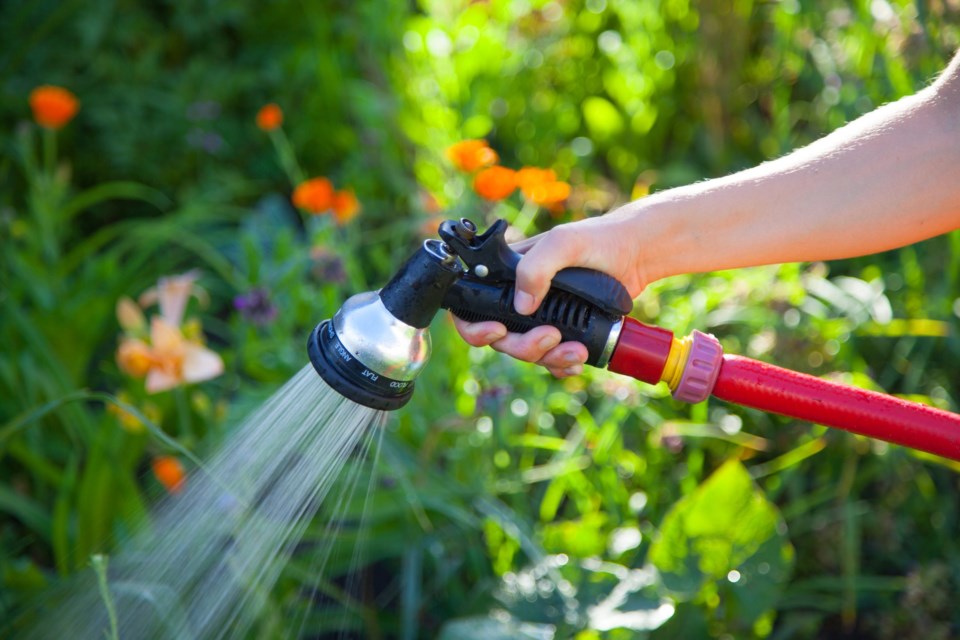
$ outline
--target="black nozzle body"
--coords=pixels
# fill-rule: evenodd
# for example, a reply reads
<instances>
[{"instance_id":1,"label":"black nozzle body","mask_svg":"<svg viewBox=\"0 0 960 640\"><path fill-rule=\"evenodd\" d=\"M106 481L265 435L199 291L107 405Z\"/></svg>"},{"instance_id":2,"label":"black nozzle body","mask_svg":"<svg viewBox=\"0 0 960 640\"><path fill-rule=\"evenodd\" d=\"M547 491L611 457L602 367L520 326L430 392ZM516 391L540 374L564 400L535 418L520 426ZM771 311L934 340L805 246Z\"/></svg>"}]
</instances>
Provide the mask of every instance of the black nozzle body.
<instances>
[{"instance_id":1,"label":"black nozzle body","mask_svg":"<svg viewBox=\"0 0 960 640\"><path fill-rule=\"evenodd\" d=\"M427 241L417 252L413 254L380 292L380 297L384 305L394 317L413 327L420 328L427 328L441 307L442 301L448 290L463 272L455 259L438 241Z\"/></svg>"}]
</instances>

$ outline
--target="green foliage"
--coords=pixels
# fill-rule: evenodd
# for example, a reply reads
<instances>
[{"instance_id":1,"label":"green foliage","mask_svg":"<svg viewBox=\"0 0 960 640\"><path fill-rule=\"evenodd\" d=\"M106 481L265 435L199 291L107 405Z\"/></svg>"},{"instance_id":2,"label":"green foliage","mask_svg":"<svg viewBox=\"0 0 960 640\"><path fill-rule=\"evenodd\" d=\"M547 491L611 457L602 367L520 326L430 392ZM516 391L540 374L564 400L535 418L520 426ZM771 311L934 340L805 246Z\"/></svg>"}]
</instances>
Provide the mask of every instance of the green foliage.
<instances>
[{"instance_id":1,"label":"green foliage","mask_svg":"<svg viewBox=\"0 0 960 640\"><path fill-rule=\"evenodd\" d=\"M714 607L724 607L728 626L742 637L749 632L757 620L775 606L782 584L789 576L794 555L786 536L786 527L773 504L755 487L745 468L735 460L723 465L691 494L682 499L668 512L660 526L659 538L650 548L649 559L660 571L666 588L686 599L696 598Z\"/></svg>"},{"instance_id":2,"label":"green foliage","mask_svg":"<svg viewBox=\"0 0 960 640\"><path fill-rule=\"evenodd\" d=\"M302 338L353 293L379 287L414 247L422 225L437 216L530 221L530 231L605 211L632 196L729 172L778 156L923 85L942 67L960 40L956 2L792 0L782 2L657 0L390 2L163 3L16 1L0 5L0 227L0 635L5 635L32 597L88 565L142 519L160 488L148 470L151 457L181 448L203 457L237 422L305 363ZM375 464L353 463L344 477L339 512L325 504L267 602L252 637L510 637L599 639L733 637L955 637L960 625L951 597L960 587L958 466L854 436L718 403L681 406L666 391L596 371L558 382L534 367L463 345L444 317L433 325L434 355L412 402L384 430ZM681 333L709 329L729 351L956 409L960 238L957 233L900 251L851 261L677 277L652 285L637 303L636 317ZM210 303L187 308L227 366L223 377L154 395L116 366L118 299L140 295L161 277L198 268ZM574 190L563 214L480 201L443 155L447 144L485 137L506 166L551 166ZM288 197L300 172L354 188L364 208L358 220L341 228L324 216L298 216ZM56 133L30 125L27 94L40 83L62 84L79 96L77 119ZM283 139L255 129L253 116L266 101L284 107ZM234 297L255 291L279 312L259 323L233 306ZM316 575L317 549L335 541L323 575Z\"/></svg>"}]
</instances>

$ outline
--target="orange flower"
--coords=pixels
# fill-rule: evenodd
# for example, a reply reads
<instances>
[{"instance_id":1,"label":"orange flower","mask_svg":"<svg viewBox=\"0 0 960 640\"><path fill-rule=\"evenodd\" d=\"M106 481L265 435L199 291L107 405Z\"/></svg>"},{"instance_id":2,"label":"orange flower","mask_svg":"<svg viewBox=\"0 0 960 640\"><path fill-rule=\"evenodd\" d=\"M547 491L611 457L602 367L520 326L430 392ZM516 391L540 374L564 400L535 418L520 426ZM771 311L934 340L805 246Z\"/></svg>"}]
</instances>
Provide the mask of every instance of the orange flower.
<instances>
[{"instance_id":1,"label":"orange flower","mask_svg":"<svg viewBox=\"0 0 960 640\"><path fill-rule=\"evenodd\" d=\"M542 205L555 205L564 201L570 196L571 188L568 183L560 181L541 183L523 192L526 198L535 203Z\"/></svg>"},{"instance_id":2,"label":"orange flower","mask_svg":"<svg viewBox=\"0 0 960 640\"><path fill-rule=\"evenodd\" d=\"M447 158L461 171L471 173L481 168L495 164L498 160L498 156L494 150L490 148L485 140L464 140L449 147L446 151Z\"/></svg>"},{"instance_id":3,"label":"orange flower","mask_svg":"<svg viewBox=\"0 0 960 640\"><path fill-rule=\"evenodd\" d=\"M340 225L345 225L359 213L361 208L359 203L354 193L348 189L334 192L332 200L332 208L335 221Z\"/></svg>"},{"instance_id":4,"label":"orange flower","mask_svg":"<svg viewBox=\"0 0 960 640\"><path fill-rule=\"evenodd\" d=\"M161 278L156 286L143 293L140 297L140 307L128 298L121 298L117 306L118 319L125 331L117 350L116 359L121 370L135 378L146 378L145 385L146 391L151 394L185 384L207 380L223 374L224 365L221 357L203 344L202 332L198 319L189 319L184 323L184 314L191 294L203 301L207 293L195 284L199 274L195 270L181 275ZM159 302L160 314L152 317L148 331L141 307L145 307Z\"/></svg>"},{"instance_id":5,"label":"orange flower","mask_svg":"<svg viewBox=\"0 0 960 640\"><path fill-rule=\"evenodd\" d=\"M145 388L149 394L167 390L183 384L205 381L223 374L224 365L219 355L198 342L186 339L180 329L171 325L162 318L154 316L151 322L151 365L147 373Z\"/></svg>"},{"instance_id":6,"label":"orange flower","mask_svg":"<svg viewBox=\"0 0 960 640\"><path fill-rule=\"evenodd\" d=\"M186 472L181 462L176 458L172 456L157 456L152 461L152 469L155 477L164 487L168 493L175 494L180 493L184 487Z\"/></svg>"},{"instance_id":7,"label":"orange flower","mask_svg":"<svg viewBox=\"0 0 960 640\"><path fill-rule=\"evenodd\" d=\"M294 205L313 214L321 214L330 210L333 204L334 191L332 183L326 178L321 177L307 180L296 187L292 197Z\"/></svg>"},{"instance_id":8,"label":"orange flower","mask_svg":"<svg viewBox=\"0 0 960 640\"><path fill-rule=\"evenodd\" d=\"M262 107L258 112L256 118L257 126L264 131L271 131L281 127L283 120L283 113L280 107L273 102Z\"/></svg>"},{"instance_id":9,"label":"orange flower","mask_svg":"<svg viewBox=\"0 0 960 640\"><path fill-rule=\"evenodd\" d=\"M221 375L224 367L221 357L198 341L185 338L182 331L162 318L156 316L151 319L150 344L140 339L127 337L123 338L118 348L116 359L121 370L135 378L146 377L145 391L152 394L184 384L204 381Z\"/></svg>"},{"instance_id":10,"label":"orange flower","mask_svg":"<svg viewBox=\"0 0 960 640\"><path fill-rule=\"evenodd\" d=\"M126 338L121 341L118 348L116 357L118 365L122 371L133 377L138 378L145 376L153 364L153 359L150 347L140 339Z\"/></svg>"},{"instance_id":11,"label":"orange flower","mask_svg":"<svg viewBox=\"0 0 960 640\"><path fill-rule=\"evenodd\" d=\"M79 103L76 97L69 91L60 87L45 85L33 89L29 97L29 102L35 120L42 126L49 129L59 129L66 125L75 115L79 108Z\"/></svg>"},{"instance_id":12,"label":"orange flower","mask_svg":"<svg viewBox=\"0 0 960 640\"><path fill-rule=\"evenodd\" d=\"M536 204L545 205L555 205L567 199L570 194L570 184L557 180L556 173L551 169L543 169L535 167L523 167L517 174L517 182L525 197Z\"/></svg>"},{"instance_id":13,"label":"orange flower","mask_svg":"<svg viewBox=\"0 0 960 640\"><path fill-rule=\"evenodd\" d=\"M556 173L551 169L543 169L535 167L523 167L517 173L517 183L521 190L526 191L540 184L551 182L555 182L557 179Z\"/></svg>"},{"instance_id":14,"label":"orange flower","mask_svg":"<svg viewBox=\"0 0 960 640\"><path fill-rule=\"evenodd\" d=\"M517 188L516 171L500 166L493 166L479 172L474 179L474 189L479 195L488 200L501 200L509 196Z\"/></svg>"}]
</instances>

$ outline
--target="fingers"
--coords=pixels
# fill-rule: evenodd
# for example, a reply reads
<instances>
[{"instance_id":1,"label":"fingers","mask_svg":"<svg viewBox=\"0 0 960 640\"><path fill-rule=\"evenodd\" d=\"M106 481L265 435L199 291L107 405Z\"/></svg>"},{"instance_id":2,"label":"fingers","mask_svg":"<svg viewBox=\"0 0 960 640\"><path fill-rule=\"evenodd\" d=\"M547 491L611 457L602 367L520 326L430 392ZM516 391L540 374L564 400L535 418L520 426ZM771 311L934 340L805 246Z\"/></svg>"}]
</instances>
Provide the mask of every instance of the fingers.
<instances>
[{"instance_id":1,"label":"fingers","mask_svg":"<svg viewBox=\"0 0 960 640\"><path fill-rule=\"evenodd\" d=\"M548 291L553 277L562 268L576 264L582 248L582 240L580 235L566 226L561 226L554 229L529 247L516 269L517 288L514 298L514 305L518 313L529 316L536 310Z\"/></svg>"},{"instance_id":2,"label":"fingers","mask_svg":"<svg viewBox=\"0 0 960 640\"><path fill-rule=\"evenodd\" d=\"M577 342L564 342L548 352L538 363L545 367L556 377L562 378L582 373L584 364L588 356L587 348L582 344Z\"/></svg>"},{"instance_id":3,"label":"fingers","mask_svg":"<svg viewBox=\"0 0 960 640\"><path fill-rule=\"evenodd\" d=\"M489 345L501 339L508 334L504 325L498 322L491 321L475 323L469 323L451 314L455 327L465 341L472 346L480 347Z\"/></svg>"},{"instance_id":4,"label":"fingers","mask_svg":"<svg viewBox=\"0 0 960 640\"><path fill-rule=\"evenodd\" d=\"M522 334L514 333L508 333L502 338L491 344L494 349L523 361L534 363L541 361L548 352L559 345L562 336L557 328L547 325L542 325Z\"/></svg>"},{"instance_id":5,"label":"fingers","mask_svg":"<svg viewBox=\"0 0 960 640\"><path fill-rule=\"evenodd\" d=\"M508 333L501 339L491 344L494 349L518 359L544 366L556 377L561 378L582 373L584 363L589 355L585 346L578 342L568 342L560 343L560 334L554 327L542 326L523 334Z\"/></svg>"},{"instance_id":6,"label":"fingers","mask_svg":"<svg viewBox=\"0 0 960 640\"><path fill-rule=\"evenodd\" d=\"M584 364L588 356L588 352L585 346L578 342L568 342L560 343L561 337L559 332L556 328L549 326L538 327L524 334L508 333L500 322L468 323L452 315L455 327L465 341L474 347L490 346L498 351L524 361L535 363L545 367L556 377L562 378L582 373Z\"/></svg>"}]
</instances>

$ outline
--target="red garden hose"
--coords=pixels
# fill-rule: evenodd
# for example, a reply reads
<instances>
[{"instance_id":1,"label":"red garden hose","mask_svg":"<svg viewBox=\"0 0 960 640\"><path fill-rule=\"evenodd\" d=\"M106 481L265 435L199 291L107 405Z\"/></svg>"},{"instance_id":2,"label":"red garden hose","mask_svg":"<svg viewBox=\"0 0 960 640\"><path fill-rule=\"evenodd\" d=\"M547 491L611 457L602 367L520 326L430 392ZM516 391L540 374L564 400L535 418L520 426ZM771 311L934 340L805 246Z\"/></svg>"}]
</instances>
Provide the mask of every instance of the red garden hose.
<instances>
[{"instance_id":1,"label":"red garden hose","mask_svg":"<svg viewBox=\"0 0 960 640\"><path fill-rule=\"evenodd\" d=\"M608 369L654 384L662 380L668 382L675 397L692 402L703 401L710 395L729 402L813 422L924 451L955 460L960 460L960 415L884 394L836 383L743 357L723 354L718 341L711 336L698 332L686 338L677 339L667 330L648 326L627 317Z\"/></svg>"}]
</instances>

